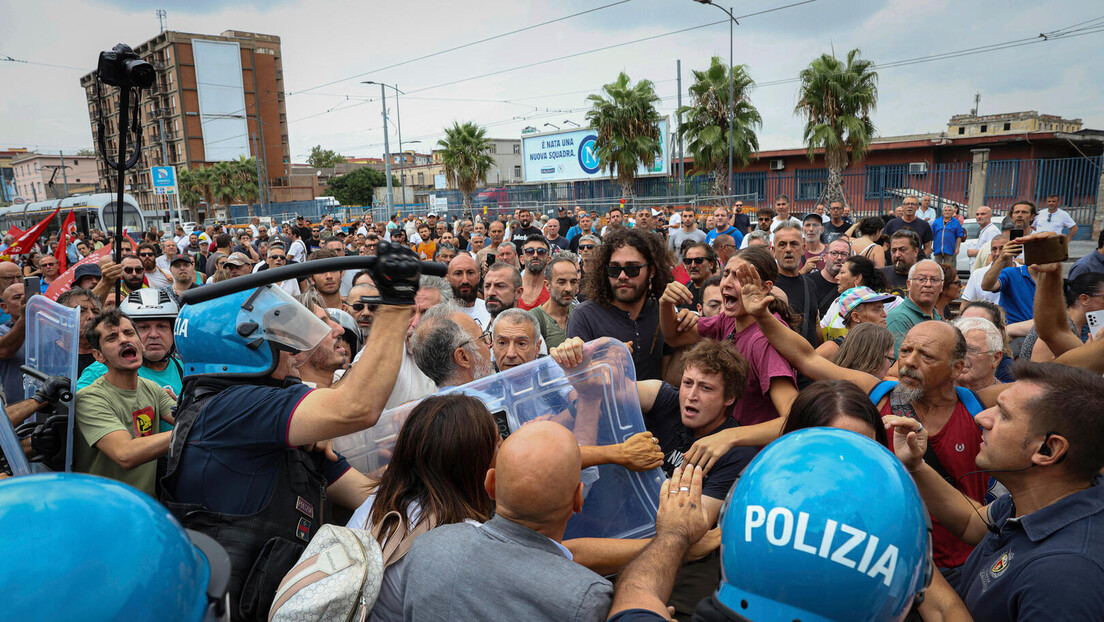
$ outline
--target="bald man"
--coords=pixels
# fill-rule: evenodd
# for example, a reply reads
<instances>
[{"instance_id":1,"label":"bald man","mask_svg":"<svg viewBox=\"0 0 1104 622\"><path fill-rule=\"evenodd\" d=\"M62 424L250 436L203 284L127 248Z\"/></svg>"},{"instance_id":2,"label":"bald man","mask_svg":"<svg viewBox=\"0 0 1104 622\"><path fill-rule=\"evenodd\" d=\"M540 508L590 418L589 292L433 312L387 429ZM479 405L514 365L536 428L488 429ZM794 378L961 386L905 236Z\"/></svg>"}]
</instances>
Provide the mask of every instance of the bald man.
<instances>
[{"instance_id":1,"label":"bald man","mask_svg":"<svg viewBox=\"0 0 1104 622\"><path fill-rule=\"evenodd\" d=\"M535 422L524 425L501 444L495 466L487 472L485 490L496 502L496 516L481 526L465 523L440 526L419 537L407 556L403 576L403 610L404 620L524 620L528 621L605 620L613 596L610 582L572 561L571 555L561 543L568 519L583 508L583 486L580 481L581 455L575 437L565 428L553 422Z\"/></svg>"}]
</instances>

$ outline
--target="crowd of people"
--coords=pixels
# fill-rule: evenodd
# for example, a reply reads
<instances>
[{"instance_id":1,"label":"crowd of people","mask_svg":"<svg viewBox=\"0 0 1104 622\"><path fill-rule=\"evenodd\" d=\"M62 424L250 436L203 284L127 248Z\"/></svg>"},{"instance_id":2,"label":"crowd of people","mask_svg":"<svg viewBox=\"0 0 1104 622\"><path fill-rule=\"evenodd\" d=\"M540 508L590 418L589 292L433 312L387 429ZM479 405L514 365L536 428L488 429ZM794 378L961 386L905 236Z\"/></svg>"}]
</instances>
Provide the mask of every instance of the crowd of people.
<instances>
[{"instance_id":1,"label":"crowd of people","mask_svg":"<svg viewBox=\"0 0 1104 622\"><path fill-rule=\"evenodd\" d=\"M963 214L928 197L906 197L892 214L856 218L840 199L794 215L790 198L750 211L740 202L708 209L616 206L603 213L560 205L555 216L524 208L473 218L411 215L149 232L112 257L76 266L72 286L56 302L81 310L78 376L74 381L73 471L118 480L158 500L186 527L216 539L230 556L229 601L232 620L263 620L283 602L276 592L323 523L369 531L386 561L370 620L768 620L768 619L1099 619L1104 613L1104 232L1095 250L1068 269L1058 262L1025 265L1024 245L1076 231L1054 196L1041 212L1029 200L1016 201L999 227L989 206L977 208L978 246L968 251L973 270L960 278L957 263L966 239ZM552 420L529 423L505 436L481 399L455 392L439 393L548 356L566 370L588 365L584 344L608 337L624 343L629 351L645 430L613 445L597 445ZM28 297L45 292L59 275L55 238L38 252L0 263L0 385L14 427L60 399L69 379L52 378L23 400L22 366ZM567 522L586 502L581 473L597 464L632 470L663 469L655 538L641 540L564 539ZM375 426L383 411L416 400L381 473L360 473L332 449L331 440ZM293 263L323 268L302 276L196 303L190 291ZM71 264L110 242L100 231L71 241ZM355 255L378 257L373 269L336 270L327 259ZM419 261L441 263L444 277L424 274ZM41 292L26 292L21 276L40 276Z\"/></svg>"}]
</instances>

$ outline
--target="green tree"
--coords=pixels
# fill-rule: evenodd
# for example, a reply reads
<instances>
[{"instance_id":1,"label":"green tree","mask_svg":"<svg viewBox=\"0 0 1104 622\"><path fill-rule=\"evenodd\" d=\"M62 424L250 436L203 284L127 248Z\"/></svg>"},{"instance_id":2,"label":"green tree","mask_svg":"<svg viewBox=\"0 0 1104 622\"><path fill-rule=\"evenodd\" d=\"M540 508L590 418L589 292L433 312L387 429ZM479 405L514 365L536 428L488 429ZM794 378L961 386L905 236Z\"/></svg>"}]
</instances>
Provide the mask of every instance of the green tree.
<instances>
[{"instance_id":1,"label":"green tree","mask_svg":"<svg viewBox=\"0 0 1104 622\"><path fill-rule=\"evenodd\" d=\"M462 205L462 212L467 217L471 216L472 198L478 185L485 182L486 177L494 162L491 153L493 145L487 137L485 129L472 122L456 123L450 128L445 128L445 137L437 142L438 146L442 149L441 158L449 185L457 187L463 196Z\"/></svg>"},{"instance_id":2,"label":"green tree","mask_svg":"<svg viewBox=\"0 0 1104 622\"><path fill-rule=\"evenodd\" d=\"M210 167L201 167L194 169L184 169L180 171L180 179L179 183L181 196L179 197L183 205L191 208L191 217L193 221L198 221L198 209L201 203L205 203L210 210L214 205L217 186L217 182Z\"/></svg>"},{"instance_id":3,"label":"green tree","mask_svg":"<svg viewBox=\"0 0 1104 622\"><path fill-rule=\"evenodd\" d=\"M88 148L82 148L77 151L75 155L82 156L95 156L96 152L92 149Z\"/></svg>"},{"instance_id":4,"label":"green tree","mask_svg":"<svg viewBox=\"0 0 1104 622\"><path fill-rule=\"evenodd\" d=\"M842 174L849 161L848 151L856 161L864 156L876 131L870 117L877 104L877 76L873 62L860 57L860 50L856 48L848 52L845 64L833 55L823 54L814 60L800 74L799 100L794 112L805 119L804 137L810 159L814 159L816 149L823 148L829 173L824 201L840 200L846 202L842 187Z\"/></svg>"},{"instance_id":5,"label":"green tree","mask_svg":"<svg viewBox=\"0 0 1104 622\"><path fill-rule=\"evenodd\" d=\"M255 157L247 158L241 155L238 160L233 162L235 173L234 181L235 185L235 194L240 201L246 203L249 218L255 216L254 204L259 200L258 176L257 163Z\"/></svg>"},{"instance_id":6,"label":"green tree","mask_svg":"<svg viewBox=\"0 0 1104 622\"><path fill-rule=\"evenodd\" d=\"M706 71L693 71L694 82L690 88L691 104L678 109L678 113L686 118L680 129L680 138L688 138L687 148L694 161L695 168L701 171L710 170L715 174L713 194L718 197L729 196L728 155L728 134L731 127L733 162L734 167L746 166L759 147L756 131L762 124L761 115L747 98L754 83L748 73L747 65L736 65L730 72L727 63L715 55ZM733 116L729 121L729 106L730 78L734 95Z\"/></svg>"},{"instance_id":7,"label":"green tree","mask_svg":"<svg viewBox=\"0 0 1104 622\"><path fill-rule=\"evenodd\" d=\"M315 145L311 150L307 160L312 167L321 168L332 168L337 164L347 162L344 157L332 150L322 148L321 145Z\"/></svg>"},{"instance_id":8,"label":"green tree","mask_svg":"<svg viewBox=\"0 0 1104 622\"><path fill-rule=\"evenodd\" d=\"M335 198L344 206L370 206L373 202L375 188L386 186L386 177L383 172L367 167L353 169L348 173L331 178L328 182L328 189L331 195ZM398 182L392 177L393 186L399 186Z\"/></svg>"},{"instance_id":9,"label":"green tree","mask_svg":"<svg viewBox=\"0 0 1104 622\"><path fill-rule=\"evenodd\" d=\"M641 80L632 86L628 75L622 71L614 82L604 85L602 89L604 94L593 94L587 97L592 106L586 117L597 132L595 154L603 171L609 170L612 177L616 178L621 186L623 198L633 198L635 174L640 163L649 168L654 164L660 149L660 116L655 106L659 99L650 80Z\"/></svg>"}]
</instances>

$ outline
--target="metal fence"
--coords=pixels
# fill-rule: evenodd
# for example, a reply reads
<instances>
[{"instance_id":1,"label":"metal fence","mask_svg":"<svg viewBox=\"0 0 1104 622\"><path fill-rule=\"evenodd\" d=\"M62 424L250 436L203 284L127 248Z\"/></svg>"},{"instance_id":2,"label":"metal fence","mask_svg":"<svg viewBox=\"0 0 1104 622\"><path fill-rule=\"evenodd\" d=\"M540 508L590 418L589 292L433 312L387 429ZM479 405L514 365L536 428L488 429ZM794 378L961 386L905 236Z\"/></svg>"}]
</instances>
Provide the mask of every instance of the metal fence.
<instances>
[{"instance_id":1,"label":"metal fence","mask_svg":"<svg viewBox=\"0 0 1104 622\"><path fill-rule=\"evenodd\" d=\"M1004 214L1017 199L1026 198L1041 206L1047 195L1056 194L1081 227L1082 237L1090 235L1095 216L1104 155L1077 158L992 160L985 165L985 195L982 203L991 207L996 214ZM936 164L919 168L908 165L866 165L861 163L843 173L843 188L854 218L891 213L905 196L929 197L936 210L949 203L963 208L969 204L972 175L981 174L970 162ZM493 217L523 206L552 215L560 205L571 208L577 205L603 213L621 202L621 186L612 179L524 185L479 189L473 197L473 211ZM743 200L746 209L770 204L780 193L789 196L793 213L810 212L823 194L828 179L826 168L733 173L731 194ZM636 196L626 207L673 205L703 206L729 201L712 196L713 174L702 174L679 181L676 177L651 177L635 180L634 189ZM390 218L385 206L345 207L335 210L313 201L271 204L267 214L280 221L301 214L317 222L324 212L336 212L348 220L369 213L377 220ZM395 206L396 213L421 215L438 210L426 202L429 194L446 199L448 215L459 215L463 197L457 189L415 193L416 203ZM233 220L245 219L245 206L232 208Z\"/></svg>"}]
</instances>

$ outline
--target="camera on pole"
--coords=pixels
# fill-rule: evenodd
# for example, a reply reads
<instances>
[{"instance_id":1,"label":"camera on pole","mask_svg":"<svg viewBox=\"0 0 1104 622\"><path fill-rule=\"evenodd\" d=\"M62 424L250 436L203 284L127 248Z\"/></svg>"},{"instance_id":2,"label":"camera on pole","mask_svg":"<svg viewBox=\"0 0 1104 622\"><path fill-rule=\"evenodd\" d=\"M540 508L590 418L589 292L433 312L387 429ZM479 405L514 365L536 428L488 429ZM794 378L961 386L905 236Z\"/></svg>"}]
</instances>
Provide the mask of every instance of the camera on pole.
<instances>
[{"instance_id":1,"label":"camera on pole","mask_svg":"<svg viewBox=\"0 0 1104 622\"><path fill-rule=\"evenodd\" d=\"M111 49L100 53L96 75L98 148L107 165L118 173L117 180L116 215L113 260L120 264L122 250L125 171L136 165L141 153L140 103L142 90L150 88L154 83L156 77L154 67L148 62L141 59L128 45L120 43ZM109 157L106 146L102 88L103 84L119 88L117 161ZM133 154L127 159L127 137L131 131L135 134ZM121 301L120 280L116 280L116 298ZM131 111L132 88L134 101ZM130 123L128 127L128 112L130 116Z\"/></svg>"}]
</instances>

